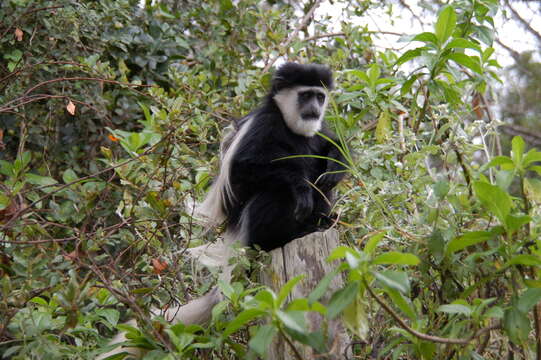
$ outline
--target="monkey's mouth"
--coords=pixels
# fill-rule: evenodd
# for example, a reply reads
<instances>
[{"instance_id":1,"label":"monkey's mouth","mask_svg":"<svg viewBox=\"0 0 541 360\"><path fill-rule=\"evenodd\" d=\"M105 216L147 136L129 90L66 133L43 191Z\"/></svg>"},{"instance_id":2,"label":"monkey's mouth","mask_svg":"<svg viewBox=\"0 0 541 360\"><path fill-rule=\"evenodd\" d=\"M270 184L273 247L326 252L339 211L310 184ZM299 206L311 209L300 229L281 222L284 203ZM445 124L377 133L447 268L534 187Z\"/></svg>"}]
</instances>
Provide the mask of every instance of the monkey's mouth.
<instances>
[{"instance_id":1,"label":"monkey's mouth","mask_svg":"<svg viewBox=\"0 0 541 360\"><path fill-rule=\"evenodd\" d=\"M302 120L307 121L315 121L319 120L320 114L315 112L307 112L305 113L301 113L301 116Z\"/></svg>"}]
</instances>

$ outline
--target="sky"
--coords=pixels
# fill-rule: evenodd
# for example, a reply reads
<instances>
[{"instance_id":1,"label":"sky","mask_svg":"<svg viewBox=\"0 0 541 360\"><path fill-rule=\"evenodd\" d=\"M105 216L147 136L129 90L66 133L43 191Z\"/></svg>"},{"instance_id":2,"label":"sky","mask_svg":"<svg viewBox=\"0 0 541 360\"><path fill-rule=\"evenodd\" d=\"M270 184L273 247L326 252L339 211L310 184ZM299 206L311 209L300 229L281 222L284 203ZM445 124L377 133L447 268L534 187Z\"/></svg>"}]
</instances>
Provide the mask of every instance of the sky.
<instances>
[{"instance_id":1,"label":"sky","mask_svg":"<svg viewBox=\"0 0 541 360\"><path fill-rule=\"evenodd\" d=\"M357 19L360 24L367 24L369 30L412 34L416 34L425 31L433 31L432 27L435 22L435 16L431 17L427 16L427 12L422 13L421 8L417 5L420 1L403 0L417 14L421 14L423 25L414 17L410 11L398 5L394 5L392 21L385 12L387 8L372 9L368 12L368 16L364 16ZM516 21L509 20L501 10L495 18L495 28L502 42L515 50L519 51L539 49L535 39L518 25ZM531 10L526 2L513 2L512 5L522 17L531 22L532 27L541 33L541 14L537 14ZM333 31L340 31L339 25L344 4L332 4L328 1L324 1L316 12L316 16L329 15L336 19L335 24L337 25ZM390 48L405 51L417 45L399 42L399 36L382 34L377 38L381 41L376 41L376 45L382 48ZM496 43L494 46L496 51L496 58L502 66L508 66L514 64L513 60L507 51Z\"/></svg>"}]
</instances>

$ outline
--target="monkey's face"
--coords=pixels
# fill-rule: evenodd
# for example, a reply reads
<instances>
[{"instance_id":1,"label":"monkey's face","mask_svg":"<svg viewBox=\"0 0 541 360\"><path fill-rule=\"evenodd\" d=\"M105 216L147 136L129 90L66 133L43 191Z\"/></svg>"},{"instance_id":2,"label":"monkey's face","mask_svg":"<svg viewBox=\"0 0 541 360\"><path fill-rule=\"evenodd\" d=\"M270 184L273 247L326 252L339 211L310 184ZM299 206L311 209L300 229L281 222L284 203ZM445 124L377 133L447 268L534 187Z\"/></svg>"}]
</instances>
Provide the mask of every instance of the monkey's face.
<instances>
[{"instance_id":1,"label":"monkey's face","mask_svg":"<svg viewBox=\"0 0 541 360\"><path fill-rule=\"evenodd\" d=\"M317 88L297 92L297 101L300 115L302 120L307 121L316 121L320 120L321 116L324 111L326 96L324 92Z\"/></svg>"},{"instance_id":2,"label":"monkey's face","mask_svg":"<svg viewBox=\"0 0 541 360\"><path fill-rule=\"evenodd\" d=\"M287 88L280 91L273 97L277 104L288 127L291 131L299 135L310 137L315 135L321 128L324 115L328 100L328 96L322 87L312 86L295 86L297 87Z\"/></svg>"}]
</instances>

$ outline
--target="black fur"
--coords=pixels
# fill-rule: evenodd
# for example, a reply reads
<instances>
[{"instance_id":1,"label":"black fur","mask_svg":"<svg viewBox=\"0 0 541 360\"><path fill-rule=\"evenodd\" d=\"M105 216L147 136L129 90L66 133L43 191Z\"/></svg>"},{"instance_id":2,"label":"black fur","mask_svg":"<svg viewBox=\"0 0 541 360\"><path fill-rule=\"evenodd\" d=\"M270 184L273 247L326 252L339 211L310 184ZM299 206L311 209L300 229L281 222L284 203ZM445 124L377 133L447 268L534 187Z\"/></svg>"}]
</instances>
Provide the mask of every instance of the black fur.
<instances>
[{"instance_id":1,"label":"black fur","mask_svg":"<svg viewBox=\"0 0 541 360\"><path fill-rule=\"evenodd\" d=\"M332 87L332 74L328 68L320 65L304 65L288 63L278 69L273 79L271 92L261 107L239 122L240 126L247 126L249 117L253 118L247 133L240 141L231 162L229 177L235 199L226 198L224 209L228 222L228 226L238 230L242 227L247 234L246 245L257 245L267 251L284 245L294 239L328 226L329 220L330 206L324 198L309 182L316 185L331 202L333 198L332 190L343 177L344 173L321 175L327 172L343 170L342 166L332 161L307 157L278 160L293 155L316 155L330 157L343 162L343 158L336 147L319 135L308 137L295 134L287 126L277 105L272 97L278 91L295 86L319 86ZM321 132L333 139L333 135L325 126Z\"/></svg>"},{"instance_id":2,"label":"black fur","mask_svg":"<svg viewBox=\"0 0 541 360\"><path fill-rule=\"evenodd\" d=\"M270 95L272 96L281 90L295 86L323 86L329 90L333 89L334 85L332 77L332 73L328 67L317 64L312 64L306 65L290 62L282 65L276 72L274 76Z\"/></svg>"}]
</instances>

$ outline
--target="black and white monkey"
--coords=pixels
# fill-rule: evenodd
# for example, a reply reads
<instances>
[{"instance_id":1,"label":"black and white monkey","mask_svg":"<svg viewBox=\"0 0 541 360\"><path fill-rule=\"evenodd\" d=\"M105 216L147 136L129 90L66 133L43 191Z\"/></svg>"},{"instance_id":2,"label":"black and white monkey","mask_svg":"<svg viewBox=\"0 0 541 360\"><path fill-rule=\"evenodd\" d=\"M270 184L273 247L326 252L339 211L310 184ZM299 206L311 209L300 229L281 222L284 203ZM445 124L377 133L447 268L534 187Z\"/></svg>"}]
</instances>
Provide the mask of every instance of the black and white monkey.
<instances>
[{"instance_id":1,"label":"black and white monkey","mask_svg":"<svg viewBox=\"0 0 541 360\"><path fill-rule=\"evenodd\" d=\"M222 267L221 280L229 282L232 267L227 263L233 253L231 245L236 242L243 246L257 246L266 251L282 246L294 239L329 226L332 196L333 189L344 176L343 157L339 149L325 138L334 140L334 136L324 123L324 117L330 91L333 87L332 73L328 67L314 64L285 63L274 74L270 91L263 101L260 107L235 123L234 129L225 135L221 145L221 165L219 173L205 199L195 210L195 216L204 220L207 225L215 225L226 222L226 230L223 241L190 249L190 253L204 264ZM206 295L162 314L169 321L181 321L185 323L202 323L208 320L213 306L223 299L217 287ZM112 351L99 357L100 359L125 351L137 356L138 349L125 348ZM111 343L118 343L126 339L121 332Z\"/></svg>"},{"instance_id":2,"label":"black and white monkey","mask_svg":"<svg viewBox=\"0 0 541 360\"><path fill-rule=\"evenodd\" d=\"M317 64L304 65L296 63L286 63L277 70L272 80L271 90L259 108L237 122L235 131L224 139L222 146L221 166L219 174L203 203L195 210L198 216L206 218L212 223L227 222L226 237L231 237L244 246L257 246L266 251L279 247L294 239L315 231L328 224L333 189L344 176L343 158L338 148L316 133L320 132L330 139L334 137L323 121L328 101L328 90L333 88L332 74L329 68Z\"/></svg>"}]
</instances>

